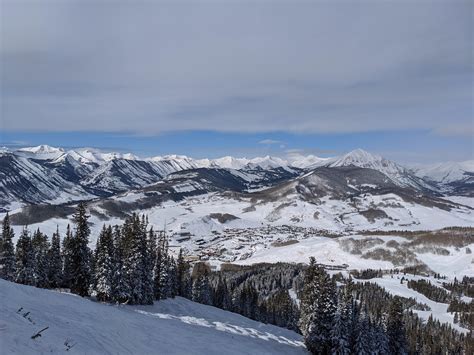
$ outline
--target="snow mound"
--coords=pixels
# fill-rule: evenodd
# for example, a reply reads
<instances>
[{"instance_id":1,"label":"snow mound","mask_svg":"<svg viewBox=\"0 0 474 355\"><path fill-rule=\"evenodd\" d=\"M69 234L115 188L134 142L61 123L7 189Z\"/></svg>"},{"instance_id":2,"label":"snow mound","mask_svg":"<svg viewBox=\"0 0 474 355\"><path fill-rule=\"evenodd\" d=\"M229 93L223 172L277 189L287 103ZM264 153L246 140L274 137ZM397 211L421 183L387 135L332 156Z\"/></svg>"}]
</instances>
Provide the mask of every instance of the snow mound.
<instances>
[{"instance_id":1,"label":"snow mound","mask_svg":"<svg viewBox=\"0 0 474 355\"><path fill-rule=\"evenodd\" d=\"M12 283L0 279L0 353L7 354L69 353L74 354L254 354L306 354L301 336L289 330L256 322L239 315L212 307L198 304L182 298L157 302L151 306L120 306L98 303L76 296ZM45 327L49 327L36 340L30 337Z\"/></svg>"}]
</instances>

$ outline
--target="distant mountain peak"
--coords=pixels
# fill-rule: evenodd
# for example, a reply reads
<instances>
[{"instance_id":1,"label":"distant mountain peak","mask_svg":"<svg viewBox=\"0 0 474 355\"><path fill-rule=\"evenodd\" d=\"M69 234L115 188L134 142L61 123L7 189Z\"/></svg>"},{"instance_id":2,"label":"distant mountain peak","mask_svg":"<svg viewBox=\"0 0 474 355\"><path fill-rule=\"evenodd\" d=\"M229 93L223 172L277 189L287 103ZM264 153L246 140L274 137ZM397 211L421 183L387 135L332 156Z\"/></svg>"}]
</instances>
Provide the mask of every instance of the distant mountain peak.
<instances>
[{"instance_id":1,"label":"distant mountain peak","mask_svg":"<svg viewBox=\"0 0 474 355\"><path fill-rule=\"evenodd\" d=\"M47 153L60 152L64 152L64 149L56 147L48 146L50 145L43 145L45 144L41 145L30 147L19 148L18 151L22 151L40 154L41 153Z\"/></svg>"},{"instance_id":2,"label":"distant mountain peak","mask_svg":"<svg viewBox=\"0 0 474 355\"><path fill-rule=\"evenodd\" d=\"M364 167L369 168L377 164L384 162L386 165L389 161L379 155L373 154L364 150L359 148L352 151L335 160L335 161L331 163L331 167L354 165L360 167Z\"/></svg>"},{"instance_id":3,"label":"distant mountain peak","mask_svg":"<svg viewBox=\"0 0 474 355\"><path fill-rule=\"evenodd\" d=\"M15 152L16 154L31 158L43 160L49 160L56 159L65 153L64 149L47 145L38 145L38 146L18 148Z\"/></svg>"}]
</instances>

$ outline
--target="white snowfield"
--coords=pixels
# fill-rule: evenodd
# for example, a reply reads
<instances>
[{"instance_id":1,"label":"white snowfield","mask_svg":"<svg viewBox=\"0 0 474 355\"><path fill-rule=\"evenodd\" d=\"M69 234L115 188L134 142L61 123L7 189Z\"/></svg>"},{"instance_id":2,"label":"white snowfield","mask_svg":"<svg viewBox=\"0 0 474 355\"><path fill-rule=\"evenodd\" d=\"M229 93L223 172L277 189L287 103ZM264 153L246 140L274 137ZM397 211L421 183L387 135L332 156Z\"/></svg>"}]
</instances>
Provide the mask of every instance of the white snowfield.
<instances>
[{"instance_id":1,"label":"white snowfield","mask_svg":"<svg viewBox=\"0 0 474 355\"><path fill-rule=\"evenodd\" d=\"M237 200L210 194L186 199L179 202L167 201L160 206L136 211L147 215L154 230L162 230L166 228L172 246L183 249L188 255L204 256L213 264L224 262L248 263L285 261L290 262L305 262L313 255L322 263L339 265L348 264L350 268L357 269L375 268L390 269L396 267L388 261L366 259L343 250L336 239L323 237L317 230L327 230L338 234L356 238L365 238L357 233L361 230L434 230L449 226L474 226L474 213L466 207L450 211L410 204L395 196L389 195L367 197L366 208L370 208L370 203L385 204L382 208L389 218L380 219L370 222L358 213L352 205L337 200L323 199L320 205L316 205L292 199L282 201L256 204L244 199ZM425 252L417 252L417 259L427 265L432 271L451 277L474 276L473 254L468 254L464 248L459 249L446 247L450 255L442 255ZM104 220L98 216L108 214L101 206L91 203L89 207L99 213L92 213L89 221L91 225L90 247L95 248L96 240L104 224L122 224L124 220L114 217ZM60 235L64 237L67 225L72 223L72 215L67 218L53 218L44 222L28 226L30 231L39 229L50 237L59 226ZM128 202L135 201L143 197L143 193L130 192L121 196L118 201ZM238 218L222 222L211 217L217 213L231 215ZM15 225L15 241L20 236L23 226ZM283 243L291 239L295 244L275 247L274 243ZM379 236L386 243L396 237ZM182 233L186 233L190 236L184 239ZM474 244L469 246L474 252Z\"/></svg>"},{"instance_id":2,"label":"white snowfield","mask_svg":"<svg viewBox=\"0 0 474 355\"><path fill-rule=\"evenodd\" d=\"M195 197L191 197L179 202L169 201L153 208L136 210L137 213L146 214L155 230L162 230L165 226L170 234L186 231L199 238L211 238L213 233L235 228L248 229L267 226L280 226L285 225L306 228L314 228L349 234L359 230L434 230L452 226L461 226L470 227L474 226L474 211L466 205L473 203L474 198L462 199L464 206L448 211L433 207L428 207L406 202L398 196L391 194L379 196L367 194L364 200L359 200L359 206L355 207L348 201L335 200L325 197L321 199L321 203L317 205L303 201L291 195L277 201L262 203L254 203L249 199L237 199L224 197L213 193ZM44 222L29 225L30 230L39 229L50 236L58 225L60 232L64 235L67 225L71 223L72 215L65 219L53 218ZM89 221L92 223L91 246L95 246L95 239L99 234L103 224L122 224L123 220L111 217L106 221L92 214ZM370 221L359 213L359 209L370 209L374 204L388 216ZM129 192L114 198L120 202L133 202L143 197L143 192ZM226 213L239 218L223 223L209 218L209 214ZM108 213L100 207L91 202L88 207L106 215ZM20 236L23 226L14 226L16 237ZM179 189L186 190L190 189L191 185L181 185ZM17 209L9 213L14 214L21 210ZM0 213L0 218L4 217L5 213Z\"/></svg>"},{"instance_id":3,"label":"white snowfield","mask_svg":"<svg viewBox=\"0 0 474 355\"><path fill-rule=\"evenodd\" d=\"M212 307L198 304L182 298L156 302L151 306L122 306L103 304L76 296L12 283L0 279L0 354L102 354L262 354L307 354L301 336L289 330L256 322L239 315ZM50 327L34 340L30 337L45 327Z\"/></svg>"},{"instance_id":4,"label":"white snowfield","mask_svg":"<svg viewBox=\"0 0 474 355\"><path fill-rule=\"evenodd\" d=\"M271 246L257 250L247 259L236 261L237 264L245 264L287 262L297 262L307 263L311 256L315 257L318 262L328 265L339 265L346 264L349 270L376 269L389 270L398 267L389 261L368 259L363 258L359 255L344 251L340 242L347 238L353 238L357 240L366 239L379 239L384 241L384 244L379 244L364 251L380 248L391 250L386 244L392 240L403 243L408 239L394 236L368 236L353 235L336 239L323 237L312 237L301 241L297 243L285 246ZM428 252L415 251L416 258L427 265L431 270L452 279L456 277L460 279L464 276L474 277L474 259L473 254L466 253L466 248L444 247L449 251L449 255L441 255ZM474 249L474 245L470 244L467 248Z\"/></svg>"}]
</instances>

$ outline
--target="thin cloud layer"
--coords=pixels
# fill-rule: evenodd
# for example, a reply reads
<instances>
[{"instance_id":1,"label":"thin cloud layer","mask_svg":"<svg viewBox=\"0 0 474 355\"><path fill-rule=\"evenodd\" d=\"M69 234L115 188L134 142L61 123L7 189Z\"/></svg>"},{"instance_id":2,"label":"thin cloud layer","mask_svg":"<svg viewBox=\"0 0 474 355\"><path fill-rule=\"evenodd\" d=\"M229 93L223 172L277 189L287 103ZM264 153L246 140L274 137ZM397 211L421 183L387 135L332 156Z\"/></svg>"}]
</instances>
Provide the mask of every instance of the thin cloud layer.
<instances>
[{"instance_id":1,"label":"thin cloud layer","mask_svg":"<svg viewBox=\"0 0 474 355\"><path fill-rule=\"evenodd\" d=\"M12 131L119 131L150 134L180 130L211 130L225 132L270 132L339 133L390 130L424 129L439 133L472 132L473 121L472 91L472 1L362 2L279 2L231 3L185 2L31 1L3 1L1 5L1 129Z\"/></svg>"}]
</instances>

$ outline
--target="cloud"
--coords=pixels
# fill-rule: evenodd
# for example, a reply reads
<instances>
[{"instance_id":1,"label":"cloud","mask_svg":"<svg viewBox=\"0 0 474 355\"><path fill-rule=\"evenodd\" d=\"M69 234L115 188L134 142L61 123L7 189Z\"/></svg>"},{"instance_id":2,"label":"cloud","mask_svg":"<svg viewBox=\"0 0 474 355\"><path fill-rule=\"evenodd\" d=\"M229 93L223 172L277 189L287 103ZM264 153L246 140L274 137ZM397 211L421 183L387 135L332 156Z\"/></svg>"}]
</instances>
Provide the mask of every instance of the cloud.
<instances>
[{"instance_id":1,"label":"cloud","mask_svg":"<svg viewBox=\"0 0 474 355\"><path fill-rule=\"evenodd\" d=\"M258 142L260 144L269 145L273 145L278 144L283 145L283 142L279 140L268 139L264 139Z\"/></svg>"},{"instance_id":2,"label":"cloud","mask_svg":"<svg viewBox=\"0 0 474 355\"><path fill-rule=\"evenodd\" d=\"M287 157L292 158L302 157L311 155L322 156L322 157L327 156L332 156L339 155L345 151L343 151L332 149L323 149L317 148L305 149L295 148L293 149L289 149L285 150L285 153Z\"/></svg>"},{"instance_id":3,"label":"cloud","mask_svg":"<svg viewBox=\"0 0 474 355\"><path fill-rule=\"evenodd\" d=\"M473 137L474 139L474 121L469 124L465 125L458 125L442 127L435 130L434 131L433 133L439 135L449 137Z\"/></svg>"},{"instance_id":4,"label":"cloud","mask_svg":"<svg viewBox=\"0 0 474 355\"><path fill-rule=\"evenodd\" d=\"M1 141L0 139L0 145L6 147L21 147L28 146L29 144L29 142L25 141L15 141L17 140L11 141Z\"/></svg>"},{"instance_id":5,"label":"cloud","mask_svg":"<svg viewBox=\"0 0 474 355\"><path fill-rule=\"evenodd\" d=\"M209 130L224 132L266 132L337 133L419 129L441 132L472 119L472 23L470 2L325 2L305 3L281 2L273 4L257 2L252 6L238 2L227 4L210 3L118 2L91 1L87 2L70 0L31 2L3 1L1 16L1 129L13 131L102 131L153 134L170 131Z\"/></svg>"}]
</instances>

